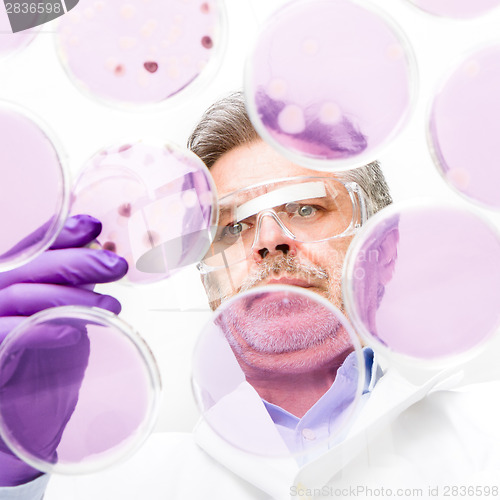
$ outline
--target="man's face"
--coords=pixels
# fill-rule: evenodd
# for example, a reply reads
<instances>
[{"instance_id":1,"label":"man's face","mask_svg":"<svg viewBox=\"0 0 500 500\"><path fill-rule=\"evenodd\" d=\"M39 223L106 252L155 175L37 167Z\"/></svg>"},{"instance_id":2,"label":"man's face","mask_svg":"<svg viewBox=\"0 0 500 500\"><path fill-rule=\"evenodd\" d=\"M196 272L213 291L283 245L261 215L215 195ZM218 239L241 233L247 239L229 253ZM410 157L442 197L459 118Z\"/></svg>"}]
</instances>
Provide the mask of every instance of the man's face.
<instances>
[{"instance_id":1,"label":"man's face","mask_svg":"<svg viewBox=\"0 0 500 500\"><path fill-rule=\"evenodd\" d=\"M214 310L226 299L241 292L261 285L274 284L290 285L305 288L324 297L342 311L341 277L344 258L352 237L336 238L325 242L303 243L287 236L272 217L264 216L261 221L259 233L254 245L247 250L248 259L204 276L204 283L211 306ZM268 369L272 366L286 366L293 371L295 366L301 369L312 369L321 360L325 363L334 358L344 357L350 349L350 341L344 329L338 327L338 321L331 322L331 339L319 341L316 326L332 321L324 307L322 314L310 319L311 328L301 328L294 335L296 346L290 345L291 322L280 320L283 325L284 335L274 335L273 340L264 328L251 328L250 324L259 316L264 316L263 311L254 311L250 318L240 318L236 321L221 320L234 326L223 329L239 360ZM220 198L235 191L267 180L271 182L280 178L304 176L333 177L333 175L311 171L295 164L280 155L262 140L233 149L224 155L210 169ZM345 193L345 199L337 200L340 209L350 213L352 205L349 195ZM283 346L276 345L279 338L283 338Z\"/></svg>"},{"instance_id":2,"label":"man's face","mask_svg":"<svg viewBox=\"0 0 500 500\"><path fill-rule=\"evenodd\" d=\"M337 238L323 243L302 243L286 236L276 222L270 217L264 217L261 223L258 239L248 253L249 257L244 261L219 271L209 273L205 278L204 283L210 303L214 310L222 301L240 292L265 284L286 284L306 288L325 297L334 305L343 310L341 287L341 277L343 261L352 237ZM212 166L211 170L220 198L235 191L267 180L272 181L279 178L306 176L334 177L334 174L312 171L297 165L277 153L262 140L233 149L225 154ZM345 199L340 201L340 207L345 207L346 212L351 210L351 201L346 192Z\"/></svg>"}]
</instances>

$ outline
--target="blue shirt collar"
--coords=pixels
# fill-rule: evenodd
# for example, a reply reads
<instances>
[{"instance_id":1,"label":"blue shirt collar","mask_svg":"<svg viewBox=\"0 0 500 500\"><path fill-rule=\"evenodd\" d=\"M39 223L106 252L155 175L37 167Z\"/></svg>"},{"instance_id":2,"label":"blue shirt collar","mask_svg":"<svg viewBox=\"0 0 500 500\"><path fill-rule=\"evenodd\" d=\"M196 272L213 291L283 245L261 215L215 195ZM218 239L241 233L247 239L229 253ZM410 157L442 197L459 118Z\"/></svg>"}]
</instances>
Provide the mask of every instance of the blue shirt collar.
<instances>
[{"instance_id":1,"label":"blue shirt collar","mask_svg":"<svg viewBox=\"0 0 500 500\"><path fill-rule=\"evenodd\" d=\"M271 418L277 427L291 452L302 453L314 444L321 442L328 442L330 437L341 423L341 417L353 402L358 382L358 372L355 353L351 353L339 369L333 383L326 393L311 407L303 417L299 418L278 406L263 400L265 406ZM373 350L365 346L363 353L366 371L363 391L363 395L369 394L383 373L376 360Z\"/></svg>"}]
</instances>

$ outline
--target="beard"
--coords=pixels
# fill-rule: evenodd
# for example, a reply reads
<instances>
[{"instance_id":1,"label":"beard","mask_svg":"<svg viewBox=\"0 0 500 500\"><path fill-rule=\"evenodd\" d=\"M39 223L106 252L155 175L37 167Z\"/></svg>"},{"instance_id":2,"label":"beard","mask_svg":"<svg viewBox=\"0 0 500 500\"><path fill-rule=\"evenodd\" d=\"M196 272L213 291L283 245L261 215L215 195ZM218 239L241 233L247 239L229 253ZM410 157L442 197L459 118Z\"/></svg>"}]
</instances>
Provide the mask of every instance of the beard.
<instances>
[{"instance_id":1,"label":"beard","mask_svg":"<svg viewBox=\"0 0 500 500\"><path fill-rule=\"evenodd\" d=\"M263 285L266 280L273 277L285 277L301 279L312 284L321 284L321 286L313 288L312 291L321 295L343 312L345 312L341 289L342 267L338 266L328 269L296 257L283 254L273 258L266 259L255 269L246 276L239 286L234 285L231 274L231 268L219 272L226 274L222 280L209 274L204 276L203 280L210 306L214 311L222 303L236 294L249 290L255 287Z\"/></svg>"},{"instance_id":2,"label":"beard","mask_svg":"<svg viewBox=\"0 0 500 500\"><path fill-rule=\"evenodd\" d=\"M300 292L292 293L272 290L243 297L222 312L218 322L231 346L234 350L239 351L248 347L254 352L265 354L281 354L307 350L322 344L327 340L335 338L340 325L339 319L322 304L301 295Z\"/></svg>"},{"instance_id":3,"label":"beard","mask_svg":"<svg viewBox=\"0 0 500 500\"><path fill-rule=\"evenodd\" d=\"M237 352L249 348L254 352L264 354L280 354L306 350L331 341L337 336L340 323L335 314L323 304L301 294L299 290L295 293L275 290L270 286L257 293L252 294L234 302L222 312L217 321L231 346ZM287 277L301 280L311 284L311 289L328 300L343 311L341 292L341 269L329 270L292 256L282 255L275 258L263 261L255 270L246 277L237 289L222 295L221 301L242 292L261 286L267 279L275 277Z\"/></svg>"}]
</instances>

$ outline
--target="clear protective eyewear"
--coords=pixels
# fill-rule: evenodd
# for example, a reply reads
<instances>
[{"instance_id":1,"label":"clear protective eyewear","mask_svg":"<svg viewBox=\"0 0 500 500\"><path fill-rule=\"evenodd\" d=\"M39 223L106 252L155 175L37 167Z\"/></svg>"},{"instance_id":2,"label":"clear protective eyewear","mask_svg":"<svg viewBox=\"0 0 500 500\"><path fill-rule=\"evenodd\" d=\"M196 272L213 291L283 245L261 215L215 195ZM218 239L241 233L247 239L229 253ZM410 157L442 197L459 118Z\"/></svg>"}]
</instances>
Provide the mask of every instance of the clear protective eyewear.
<instances>
[{"instance_id":1,"label":"clear protective eyewear","mask_svg":"<svg viewBox=\"0 0 500 500\"><path fill-rule=\"evenodd\" d=\"M219 199L219 218L213 242L209 250L198 266L200 272L206 273L238 263L247 259L253 249L258 243L263 219L267 216L272 218L287 238L304 243L321 242L354 234L369 216L364 195L359 185L354 182L345 182L333 177L308 176L282 179L260 183L231 193Z\"/></svg>"}]
</instances>

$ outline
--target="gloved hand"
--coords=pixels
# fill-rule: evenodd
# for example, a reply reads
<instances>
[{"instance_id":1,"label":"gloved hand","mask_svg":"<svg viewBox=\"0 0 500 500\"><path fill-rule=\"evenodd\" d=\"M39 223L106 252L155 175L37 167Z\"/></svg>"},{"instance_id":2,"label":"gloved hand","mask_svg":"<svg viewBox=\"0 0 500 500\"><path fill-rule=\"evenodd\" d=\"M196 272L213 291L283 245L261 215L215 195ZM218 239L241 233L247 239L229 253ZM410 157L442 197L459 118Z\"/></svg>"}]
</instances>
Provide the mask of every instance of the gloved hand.
<instances>
[{"instance_id":1,"label":"gloved hand","mask_svg":"<svg viewBox=\"0 0 500 500\"><path fill-rule=\"evenodd\" d=\"M77 403L79 390L89 356L89 343L83 321L75 320L71 323L60 324L56 322L31 330L25 344L18 343L14 354L2 368L0 375L0 397L4 403L2 407L2 419L22 431L37 453L48 459L53 457L63 431ZM112 297L95 293L87 288L95 284L116 281L127 273L127 262L109 251L83 248L97 237L101 230L101 223L88 216L76 216L68 219L59 236L51 248L31 262L19 268L0 274L0 344L7 334L27 317L46 308L68 305L78 305L103 308L117 314L121 311L120 303ZM0 438L0 486L16 486L38 477L41 473L18 459ZM32 398L25 398L31 406L28 412L23 407L23 393L27 396L35 392L39 395L35 407ZM28 420L20 421L18 415L23 415Z\"/></svg>"}]
</instances>

